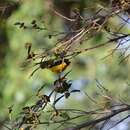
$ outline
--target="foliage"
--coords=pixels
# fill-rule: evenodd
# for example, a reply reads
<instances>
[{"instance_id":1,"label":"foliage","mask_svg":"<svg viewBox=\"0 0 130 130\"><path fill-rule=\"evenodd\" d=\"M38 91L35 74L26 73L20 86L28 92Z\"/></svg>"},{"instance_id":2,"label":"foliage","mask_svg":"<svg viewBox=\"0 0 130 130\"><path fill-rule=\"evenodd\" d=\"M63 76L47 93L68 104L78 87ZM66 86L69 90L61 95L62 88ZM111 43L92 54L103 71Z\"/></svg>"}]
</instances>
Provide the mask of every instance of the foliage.
<instances>
[{"instance_id":1,"label":"foliage","mask_svg":"<svg viewBox=\"0 0 130 130\"><path fill-rule=\"evenodd\" d=\"M129 103L129 59L129 24L130 2L123 0L114 0L110 1L98 0L89 1L85 0L52 0L47 1L43 0L31 1L33 0L23 1L1 1L0 4L0 29L0 56L1 66L0 75L1 79L0 84L0 100L1 104L0 109L0 129L17 129L21 130L36 129L51 129L78 130L83 128L88 129L109 129L114 127L125 120L129 118L129 112L130 108Z\"/></svg>"}]
</instances>

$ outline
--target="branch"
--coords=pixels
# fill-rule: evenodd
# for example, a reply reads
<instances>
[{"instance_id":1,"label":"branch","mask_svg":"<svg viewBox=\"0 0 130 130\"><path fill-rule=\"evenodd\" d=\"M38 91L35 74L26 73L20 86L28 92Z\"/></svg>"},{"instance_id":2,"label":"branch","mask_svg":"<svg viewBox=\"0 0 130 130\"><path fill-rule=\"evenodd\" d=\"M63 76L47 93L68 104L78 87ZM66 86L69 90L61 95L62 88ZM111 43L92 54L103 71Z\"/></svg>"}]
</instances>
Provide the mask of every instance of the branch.
<instances>
[{"instance_id":1,"label":"branch","mask_svg":"<svg viewBox=\"0 0 130 130\"><path fill-rule=\"evenodd\" d=\"M126 106L126 107L115 110L114 110L109 114L105 116L98 119L87 121L76 126L74 127L64 129L66 130L79 130L83 128L97 124L101 122L109 119L120 113L130 110L130 106Z\"/></svg>"},{"instance_id":2,"label":"branch","mask_svg":"<svg viewBox=\"0 0 130 130\"><path fill-rule=\"evenodd\" d=\"M130 117L130 115L129 115L125 117L119 121L111 127L106 130L109 130L113 128L122 122Z\"/></svg>"}]
</instances>

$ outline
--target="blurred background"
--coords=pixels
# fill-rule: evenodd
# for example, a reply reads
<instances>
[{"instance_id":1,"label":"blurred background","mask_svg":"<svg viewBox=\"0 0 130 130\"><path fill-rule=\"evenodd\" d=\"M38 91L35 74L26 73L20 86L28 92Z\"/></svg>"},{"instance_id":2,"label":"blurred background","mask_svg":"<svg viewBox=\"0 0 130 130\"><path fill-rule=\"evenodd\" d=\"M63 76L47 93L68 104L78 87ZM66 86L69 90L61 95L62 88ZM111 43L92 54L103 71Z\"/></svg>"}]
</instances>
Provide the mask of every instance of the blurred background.
<instances>
[{"instance_id":1,"label":"blurred background","mask_svg":"<svg viewBox=\"0 0 130 130\"><path fill-rule=\"evenodd\" d=\"M88 0L66 0L64 4L62 0L57 0L53 1L49 0L23 0L19 1L15 0L0 0L0 122L6 122L9 118L8 111L8 107L12 105L14 110L13 113L12 118L15 118L20 111L22 107L33 103L35 99L34 95L36 91L41 85L45 83L49 84L48 87L43 88L45 92L49 92L52 89L50 84L56 79L56 75L48 70L38 70L30 79L29 76L34 69L32 67L25 69L21 68L21 64L25 60L27 55L27 51L25 48L25 43L32 43L32 48L35 50L53 47L60 36L54 36L49 39L48 35L55 31L63 31L67 30L68 23L52 12L51 8L55 8L60 11L65 16L69 17L71 8L79 8L82 13L83 8L87 8L88 10L85 15L89 15L93 14L94 8L100 5L106 7L108 1L100 0L92 0L91 2ZM81 54L72 60L72 64L67 68L66 72L70 70L72 71L67 77L73 82L72 87L75 89L80 89L82 93L75 93L68 99L60 102L58 107L67 108L72 108L88 110L97 107L95 104L91 105L90 106L91 102L85 94L84 92L91 96L96 100L100 100L97 93L99 91L97 87L97 80L101 84L106 88L110 90L112 95L116 98L121 98L124 102L129 102L130 98L130 94L129 93L130 89L130 85L129 81L130 77L130 72L129 61L119 64L121 59L119 57L121 52L117 52L113 55L105 58L110 52L113 46L101 48L94 50ZM16 22L23 22L30 25L33 20L36 20L39 25L46 28L49 30L40 30L42 31L27 29L22 29L15 25ZM104 32L100 32L97 36L90 40L85 43L83 47L87 47L87 45L93 45L102 43L106 38L106 34ZM114 129L111 130L126 130L130 129L129 120L128 121L119 125ZM113 18L111 21L111 28L116 28L121 21L117 18ZM128 25L125 31L129 32ZM0 129L4 128L0 124Z\"/></svg>"}]
</instances>

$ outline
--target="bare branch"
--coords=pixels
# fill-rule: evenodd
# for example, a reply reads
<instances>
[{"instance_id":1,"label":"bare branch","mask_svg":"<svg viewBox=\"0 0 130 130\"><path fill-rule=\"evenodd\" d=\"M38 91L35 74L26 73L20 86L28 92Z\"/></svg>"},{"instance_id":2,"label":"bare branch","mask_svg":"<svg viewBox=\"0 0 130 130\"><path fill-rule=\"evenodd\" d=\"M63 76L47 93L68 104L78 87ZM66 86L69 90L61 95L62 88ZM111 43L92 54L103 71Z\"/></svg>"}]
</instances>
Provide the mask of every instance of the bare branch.
<instances>
[{"instance_id":1,"label":"bare branch","mask_svg":"<svg viewBox=\"0 0 130 130\"><path fill-rule=\"evenodd\" d=\"M129 111L130 110L130 106L126 106L126 107L118 109L113 111L109 114L105 116L95 120L91 120L80 124L74 127L70 128L66 128L65 130L78 130L89 126L97 124L101 122L109 119L115 116L116 115L126 111Z\"/></svg>"}]
</instances>

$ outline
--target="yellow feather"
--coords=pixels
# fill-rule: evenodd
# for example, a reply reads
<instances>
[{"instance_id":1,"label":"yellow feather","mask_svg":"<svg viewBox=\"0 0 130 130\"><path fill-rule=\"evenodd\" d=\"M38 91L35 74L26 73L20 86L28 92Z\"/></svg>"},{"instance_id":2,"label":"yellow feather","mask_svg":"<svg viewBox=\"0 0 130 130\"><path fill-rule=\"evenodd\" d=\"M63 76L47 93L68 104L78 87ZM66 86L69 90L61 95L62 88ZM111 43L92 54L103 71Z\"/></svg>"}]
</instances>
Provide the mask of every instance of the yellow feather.
<instances>
[{"instance_id":1,"label":"yellow feather","mask_svg":"<svg viewBox=\"0 0 130 130\"><path fill-rule=\"evenodd\" d=\"M50 69L52 72L56 73L59 73L65 70L68 65L64 62L60 64L52 67L48 69Z\"/></svg>"}]
</instances>

